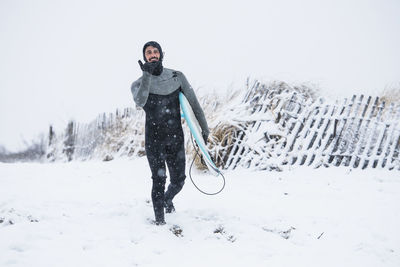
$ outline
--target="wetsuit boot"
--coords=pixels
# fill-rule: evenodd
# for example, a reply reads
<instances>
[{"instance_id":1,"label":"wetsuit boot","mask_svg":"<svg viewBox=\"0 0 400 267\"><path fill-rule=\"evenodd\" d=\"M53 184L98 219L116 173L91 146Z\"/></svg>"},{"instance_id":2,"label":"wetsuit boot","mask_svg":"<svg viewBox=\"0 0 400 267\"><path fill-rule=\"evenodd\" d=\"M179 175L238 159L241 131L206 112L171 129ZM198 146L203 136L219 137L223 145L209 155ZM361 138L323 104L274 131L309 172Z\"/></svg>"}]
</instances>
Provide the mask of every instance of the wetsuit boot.
<instances>
[{"instance_id":1,"label":"wetsuit boot","mask_svg":"<svg viewBox=\"0 0 400 267\"><path fill-rule=\"evenodd\" d=\"M171 213L175 212L175 208L172 201L175 196L180 192L184 184L184 181L182 181L178 183L171 183L168 187L167 191L165 193L165 199L164 204L166 214L167 213Z\"/></svg>"},{"instance_id":2,"label":"wetsuit boot","mask_svg":"<svg viewBox=\"0 0 400 267\"><path fill-rule=\"evenodd\" d=\"M165 181L165 177L163 180L153 179L152 193L151 191L153 206L155 217L155 224L158 225L163 225L165 224L164 211L164 199Z\"/></svg>"}]
</instances>

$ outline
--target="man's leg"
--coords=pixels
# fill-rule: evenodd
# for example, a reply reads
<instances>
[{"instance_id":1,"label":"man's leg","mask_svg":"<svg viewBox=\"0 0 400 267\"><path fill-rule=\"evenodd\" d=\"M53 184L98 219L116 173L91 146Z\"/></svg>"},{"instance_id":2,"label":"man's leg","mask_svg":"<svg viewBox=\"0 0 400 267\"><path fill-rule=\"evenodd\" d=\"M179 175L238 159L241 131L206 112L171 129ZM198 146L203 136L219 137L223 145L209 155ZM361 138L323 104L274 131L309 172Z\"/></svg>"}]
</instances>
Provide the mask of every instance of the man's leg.
<instances>
[{"instance_id":1,"label":"man's leg","mask_svg":"<svg viewBox=\"0 0 400 267\"><path fill-rule=\"evenodd\" d=\"M165 224L164 213L164 195L166 179L165 156L164 152L156 151L146 151L148 160L152 174L152 181L153 181L151 193L152 200L155 216L155 220L156 224Z\"/></svg>"},{"instance_id":2,"label":"man's leg","mask_svg":"<svg viewBox=\"0 0 400 267\"><path fill-rule=\"evenodd\" d=\"M165 193L165 201L166 213L170 213L175 211L172 201L175 196L182 190L185 180L186 176L185 175L185 152L183 140L175 148L169 151L167 149L167 155L166 159L168 168L170 175L170 183L166 192Z\"/></svg>"}]
</instances>

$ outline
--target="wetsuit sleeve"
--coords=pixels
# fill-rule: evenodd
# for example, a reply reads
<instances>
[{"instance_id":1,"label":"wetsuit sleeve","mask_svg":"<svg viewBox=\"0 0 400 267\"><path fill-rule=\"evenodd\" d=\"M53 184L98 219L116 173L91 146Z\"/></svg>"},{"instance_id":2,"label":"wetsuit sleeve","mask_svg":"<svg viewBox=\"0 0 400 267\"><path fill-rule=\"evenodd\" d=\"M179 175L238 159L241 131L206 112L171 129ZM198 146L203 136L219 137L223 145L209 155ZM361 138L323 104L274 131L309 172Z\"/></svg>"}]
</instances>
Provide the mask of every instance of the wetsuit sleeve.
<instances>
[{"instance_id":1,"label":"wetsuit sleeve","mask_svg":"<svg viewBox=\"0 0 400 267\"><path fill-rule=\"evenodd\" d=\"M133 98L135 102L138 106L143 107L146 103L149 95L149 91L151 79L151 75L147 72L143 72L143 74L142 78L134 82L131 87L131 91L133 95Z\"/></svg>"},{"instance_id":2,"label":"wetsuit sleeve","mask_svg":"<svg viewBox=\"0 0 400 267\"><path fill-rule=\"evenodd\" d=\"M195 94L193 89L182 72L178 72L181 82L181 88L183 93L187 99L190 104L203 132L207 135L209 134L209 130L207 122L203 111L201 107Z\"/></svg>"}]
</instances>

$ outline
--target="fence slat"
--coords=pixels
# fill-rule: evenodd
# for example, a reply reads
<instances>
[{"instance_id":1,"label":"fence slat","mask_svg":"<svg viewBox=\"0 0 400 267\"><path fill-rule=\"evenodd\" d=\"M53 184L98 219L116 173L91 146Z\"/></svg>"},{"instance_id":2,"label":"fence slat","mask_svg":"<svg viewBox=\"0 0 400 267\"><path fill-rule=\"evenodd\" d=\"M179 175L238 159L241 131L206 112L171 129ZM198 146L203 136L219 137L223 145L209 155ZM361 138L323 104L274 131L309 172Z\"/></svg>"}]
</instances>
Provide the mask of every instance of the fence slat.
<instances>
[{"instance_id":1,"label":"fence slat","mask_svg":"<svg viewBox=\"0 0 400 267\"><path fill-rule=\"evenodd\" d=\"M362 163L360 161L360 166L363 170L364 169L368 166L370 161L368 157L369 157L376 146L377 133L379 135L383 131L379 131L379 123L385 103L383 101L376 109L376 114L372 113L372 116L376 116L369 120L371 121L373 125L373 129L367 128L367 132L369 137L366 140L365 147L363 148L363 152L361 156L360 156Z\"/></svg>"},{"instance_id":2,"label":"fence slat","mask_svg":"<svg viewBox=\"0 0 400 267\"><path fill-rule=\"evenodd\" d=\"M357 151L358 145L361 141L362 137L361 134L363 134L361 130L365 121L365 116L370 105L372 98L373 97L369 96L360 117L359 116L358 123L354 137L351 143L351 146L348 153L352 155L350 159L350 161L344 166L350 166L354 167L355 163L358 158Z\"/></svg>"},{"instance_id":3,"label":"fence slat","mask_svg":"<svg viewBox=\"0 0 400 267\"><path fill-rule=\"evenodd\" d=\"M317 157L317 149L320 145L321 140L329 120L325 117L326 115L327 114L332 113L333 109L332 109L331 105L325 105L324 111L318 122L317 128L314 132L313 138L307 148L310 154L311 152L311 156L312 157L308 156L306 161L305 164L309 166L310 166Z\"/></svg>"},{"instance_id":4,"label":"fence slat","mask_svg":"<svg viewBox=\"0 0 400 267\"><path fill-rule=\"evenodd\" d=\"M363 102L364 96L365 95L360 95L359 99L351 117L349 118L350 122L347 127L345 132L344 135L343 141L340 146L340 154L344 155L344 157L340 160L339 160L337 165L339 166L341 165L348 166L351 160L352 156L352 152L349 151L353 150L353 147L354 140L355 138L357 130L358 132L358 127L356 121L359 117L360 110ZM361 112L362 115L365 112Z\"/></svg>"}]
</instances>

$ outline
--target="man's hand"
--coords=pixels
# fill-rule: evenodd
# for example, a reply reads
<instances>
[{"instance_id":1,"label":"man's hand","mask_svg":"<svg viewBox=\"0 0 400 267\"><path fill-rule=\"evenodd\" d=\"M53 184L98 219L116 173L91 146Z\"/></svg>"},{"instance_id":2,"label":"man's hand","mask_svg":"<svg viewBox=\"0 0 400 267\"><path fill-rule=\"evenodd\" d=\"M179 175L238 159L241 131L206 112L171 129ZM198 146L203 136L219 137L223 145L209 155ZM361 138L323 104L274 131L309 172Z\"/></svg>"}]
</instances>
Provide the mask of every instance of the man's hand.
<instances>
[{"instance_id":1,"label":"man's hand","mask_svg":"<svg viewBox=\"0 0 400 267\"><path fill-rule=\"evenodd\" d=\"M140 68L143 70L141 71L145 71L151 74L153 74L155 69L162 63L160 61L146 62L144 65L141 60L138 61Z\"/></svg>"}]
</instances>

